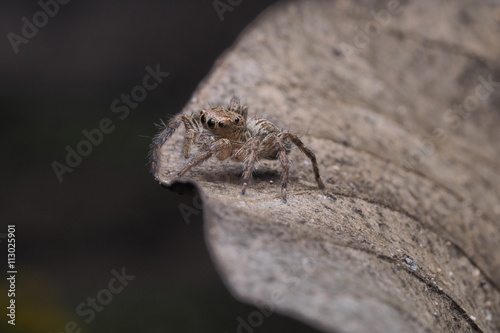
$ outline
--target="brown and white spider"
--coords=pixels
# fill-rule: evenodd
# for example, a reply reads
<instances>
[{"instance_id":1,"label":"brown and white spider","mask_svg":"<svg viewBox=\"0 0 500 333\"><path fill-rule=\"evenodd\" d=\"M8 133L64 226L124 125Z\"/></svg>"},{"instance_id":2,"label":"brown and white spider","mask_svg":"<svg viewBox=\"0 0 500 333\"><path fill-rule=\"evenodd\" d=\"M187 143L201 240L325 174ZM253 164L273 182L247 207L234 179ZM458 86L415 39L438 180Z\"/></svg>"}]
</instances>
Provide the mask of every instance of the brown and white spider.
<instances>
[{"instance_id":1,"label":"brown and white spider","mask_svg":"<svg viewBox=\"0 0 500 333\"><path fill-rule=\"evenodd\" d=\"M230 157L233 161L243 162L243 181L241 194L245 194L250 179L256 164L259 159L279 160L282 168L281 181L281 192L282 200L286 203L287 185L289 176L290 162L289 155L293 143L311 160L315 179L320 189L325 188L319 174L318 165L314 153L294 134L280 129L270 121L260 118L248 118L248 106L241 105L238 99L233 97L228 108L220 106L203 109L193 112L191 116L180 114L171 119L165 127L153 140L151 155L152 173L156 176L159 152L161 147L183 122L186 130L183 148L183 153L186 158L190 156L191 146L196 145L201 152L192 158L176 175L172 182L177 180L193 167L202 163L213 155L222 161Z\"/></svg>"}]
</instances>

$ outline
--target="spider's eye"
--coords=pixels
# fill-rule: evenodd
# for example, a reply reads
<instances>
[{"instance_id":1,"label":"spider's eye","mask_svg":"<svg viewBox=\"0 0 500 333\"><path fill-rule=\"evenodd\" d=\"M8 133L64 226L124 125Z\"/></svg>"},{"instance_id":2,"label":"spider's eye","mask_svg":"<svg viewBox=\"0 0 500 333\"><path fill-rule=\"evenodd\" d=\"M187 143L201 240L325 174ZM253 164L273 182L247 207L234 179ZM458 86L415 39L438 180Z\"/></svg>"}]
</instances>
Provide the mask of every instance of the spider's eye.
<instances>
[{"instance_id":1,"label":"spider's eye","mask_svg":"<svg viewBox=\"0 0 500 333\"><path fill-rule=\"evenodd\" d=\"M223 127L224 125L222 121L221 120L218 124L219 127Z\"/></svg>"},{"instance_id":2,"label":"spider's eye","mask_svg":"<svg viewBox=\"0 0 500 333\"><path fill-rule=\"evenodd\" d=\"M235 123L239 123L240 119L240 118L237 117L234 119Z\"/></svg>"},{"instance_id":3,"label":"spider's eye","mask_svg":"<svg viewBox=\"0 0 500 333\"><path fill-rule=\"evenodd\" d=\"M209 128L213 128L215 127L215 123L214 119L210 118L207 123L207 124Z\"/></svg>"},{"instance_id":4,"label":"spider's eye","mask_svg":"<svg viewBox=\"0 0 500 333\"><path fill-rule=\"evenodd\" d=\"M204 124L206 121L206 116L207 115L203 114L200 119L202 124Z\"/></svg>"}]
</instances>

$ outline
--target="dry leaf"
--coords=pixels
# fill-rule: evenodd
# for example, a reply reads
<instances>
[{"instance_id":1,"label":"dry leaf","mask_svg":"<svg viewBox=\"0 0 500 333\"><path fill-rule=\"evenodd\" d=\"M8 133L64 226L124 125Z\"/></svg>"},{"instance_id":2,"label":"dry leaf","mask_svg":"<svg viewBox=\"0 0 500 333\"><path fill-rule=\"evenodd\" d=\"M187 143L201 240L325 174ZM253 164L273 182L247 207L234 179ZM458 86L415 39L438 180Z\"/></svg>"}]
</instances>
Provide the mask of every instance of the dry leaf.
<instances>
[{"instance_id":1,"label":"dry leaf","mask_svg":"<svg viewBox=\"0 0 500 333\"><path fill-rule=\"evenodd\" d=\"M500 37L500 5L492 2L438 1L423 0L410 2L346 1L295 1L275 6L262 15L219 60L183 112L189 113L209 102L228 103L232 95L240 96L252 114L266 117L303 136L302 140L316 152L327 190L317 189L309 160L295 148L287 205L279 199L279 163L262 160L245 196L240 195L242 164L212 159L188 172L181 180L195 184L202 198L207 242L221 274L236 297L262 306L262 316L246 318L248 326L265 325L265 317L275 311L295 317L325 331L352 332L498 332L500 328L500 172L500 112ZM186 162L181 153L184 128L180 128L161 148L156 177L166 185Z\"/></svg>"}]
</instances>

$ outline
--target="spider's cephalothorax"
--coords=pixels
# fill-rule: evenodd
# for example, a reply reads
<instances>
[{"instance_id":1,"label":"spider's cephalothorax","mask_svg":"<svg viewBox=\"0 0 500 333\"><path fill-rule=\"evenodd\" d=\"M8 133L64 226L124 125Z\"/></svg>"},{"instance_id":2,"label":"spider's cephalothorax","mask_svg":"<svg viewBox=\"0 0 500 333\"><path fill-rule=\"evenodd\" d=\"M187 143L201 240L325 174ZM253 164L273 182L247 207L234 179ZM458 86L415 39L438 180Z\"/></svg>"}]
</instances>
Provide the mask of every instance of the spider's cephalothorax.
<instances>
[{"instance_id":1,"label":"spider's cephalothorax","mask_svg":"<svg viewBox=\"0 0 500 333\"><path fill-rule=\"evenodd\" d=\"M224 160L230 157L233 161L244 162L242 193L244 195L257 161L261 159L278 159L282 167L281 188L282 199L286 203L286 190L289 176L290 162L288 155L291 149L292 144L296 145L311 161L315 178L319 188L323 189L324 185L320 177L317 163L314 153L304 145L297 135L280 129L268 120L260 118L247 118L248 111L247 107L240 104L238 98L233 98L228 108L220 106L204 109L194 112L190 116L181 114L173 118L166 126L164 130L155 137L152 147L152 172L156 175L159 150L164 143L183 122L186 130L183 148L183 154L188 159L191 149L194 144L199 147L200 153L192 158L176 175L172 181L177 180L193 167L203 162L214 155L220 160Z\"/></svg>"}]
</instances>

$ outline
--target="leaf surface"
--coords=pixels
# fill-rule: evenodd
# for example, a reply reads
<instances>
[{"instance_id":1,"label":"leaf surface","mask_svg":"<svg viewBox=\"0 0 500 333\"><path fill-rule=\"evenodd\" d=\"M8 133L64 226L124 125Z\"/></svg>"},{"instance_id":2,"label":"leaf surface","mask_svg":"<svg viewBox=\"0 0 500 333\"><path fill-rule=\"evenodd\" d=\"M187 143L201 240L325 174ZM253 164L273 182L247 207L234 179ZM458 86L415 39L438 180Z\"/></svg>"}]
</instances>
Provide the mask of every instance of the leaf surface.
<instances>
[{"instance_id":1,"label":"leaf surface","mask_svg":"<svg viewBox=\"0 0 500 333\"><path fill-rule=\"evenodd\" d=\"M498 332L500 328L500 144L500 83L500 37L500 6L487 3L424 1L403 2L395 8L378 1L291 1L271 8L244 32L234 46L221 57L183 111L188 114L209 102L227 104L234 94L242 98L251 115L265 117L298 134L317 155L326 190L317 189L309 160L297 149L291 152L292 163L287 204L280 202L280 165L273 161L261 161L245 196L240 195L242 164L212 159L188 172L180 181L194 183L202 198L207 241L217 267L232 292L240 299L300 319L327 332ZM156 177L166 185L187 161L181 154L184 131L182 127L161 147Z\"/></svg>"}]
</instances>

